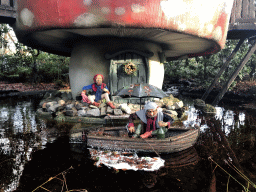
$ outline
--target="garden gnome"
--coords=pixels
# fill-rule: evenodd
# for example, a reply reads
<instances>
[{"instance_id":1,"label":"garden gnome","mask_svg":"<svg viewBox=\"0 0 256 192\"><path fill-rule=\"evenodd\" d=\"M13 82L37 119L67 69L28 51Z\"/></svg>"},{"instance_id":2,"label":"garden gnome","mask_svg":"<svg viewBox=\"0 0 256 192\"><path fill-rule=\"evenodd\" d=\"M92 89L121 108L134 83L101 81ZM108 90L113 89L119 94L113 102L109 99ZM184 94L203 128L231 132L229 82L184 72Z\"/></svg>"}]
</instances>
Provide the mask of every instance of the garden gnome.
<instances>
[{"instance_id":1,"label":"garden gnome","mask_svg":"<svg viewBox=\"0 0 256 192\"><path fill-rule=\"evenodd\" d=\"M163 113L161 108L159 108L155 102L150 102L145 105L143 109L134 113L130 115L128 125L128 129L130 133L134 133L133 136L134 138L139 136L139 134L141 138L147 138L151 136L152 136L152 132L161 127L166 127L170 128L170 126L173 122L174 121L172 117ZM134 122L136 120L140 118L142 126L141 127L140 123L135 131Z\"/></svg>"},{"instance_id":2,"label":"garden gnome","mask_svg":"<svg viewBox=\"0 0 256 192\"><path fill-rule=\"evenodd\" d=\"M94 83L90 85L85 86L81 89L83 90L81 94L82 98L82 101L88 103L88 104L92 104L95 106L99 107L100 103L98 102L103 99L106 99L106 104L110 106L113 109L115 109L115 107L111 101L110 103L109 93L110 93L105 83L103 83L104 78L103 75L99 74L96 74L93 79L94 81ZM86 94L87 90L89 90L92 89L92 91L91 95L87 96Z\"/></svg>"}]
</instances>

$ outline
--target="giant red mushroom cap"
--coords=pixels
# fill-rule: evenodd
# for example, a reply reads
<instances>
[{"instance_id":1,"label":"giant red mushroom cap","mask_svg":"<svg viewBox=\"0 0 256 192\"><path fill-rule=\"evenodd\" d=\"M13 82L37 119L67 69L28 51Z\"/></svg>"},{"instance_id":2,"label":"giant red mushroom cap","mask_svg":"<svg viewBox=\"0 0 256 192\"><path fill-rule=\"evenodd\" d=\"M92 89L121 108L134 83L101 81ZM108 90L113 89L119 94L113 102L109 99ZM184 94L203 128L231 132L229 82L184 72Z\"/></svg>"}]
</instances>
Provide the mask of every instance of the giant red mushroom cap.
<instances>
[{"instance_id":1,"label":"giant red mushroom cap","mask_svg":"<svg viewBox=\"0 0 256 192\"><path fill-rule=\"evenodd\" d=\"M233 0L217 0L213 1L197 0L117 0L25 0L18 0L17 20L14 26L15 31L19 40L29 46L49 52L56 53L69 56L74 44L82 39L91 39L101 37L107 37L128 38L144 40L156 43L162 46L167 59L178 58L184 56L191 57L212 54L224 47L227 34L229 18L233 2Z\"/></svg>"}]
</instances>

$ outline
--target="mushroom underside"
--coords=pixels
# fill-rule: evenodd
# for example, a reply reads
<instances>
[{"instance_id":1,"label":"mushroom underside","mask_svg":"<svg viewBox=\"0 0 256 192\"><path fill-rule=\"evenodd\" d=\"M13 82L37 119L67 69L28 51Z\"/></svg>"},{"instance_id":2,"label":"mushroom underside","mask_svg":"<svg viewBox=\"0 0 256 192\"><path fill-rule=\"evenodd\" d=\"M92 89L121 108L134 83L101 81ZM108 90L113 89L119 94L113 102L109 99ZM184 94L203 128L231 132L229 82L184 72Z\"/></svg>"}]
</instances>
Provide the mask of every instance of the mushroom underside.
<instances>
[{"instance_id":1,"label":"mushroom underside","mask_svg":"<svg viewBox=\"0 0 256 192\"><path fill-rule=\"evenodd\" d=\"M77 42L84 41L98 41L104 39L109 39L110 42L113 39L118 39L122 42L122 39L129 39L141 41L146 41L154 43L160 45L167 59L176 58L189 55L190 54L202 54L207 51L214 49L216 53L220 49L218 44L214 41L210 39L202 38L201 37L175 31L170 31L159 29L147 29L125 28L91 28L87 29L57 29L40 31L36 31L32 33L23 34L18 36L21 42L29 46L45 51L66 56L70 56L72 50L74 46Z\"/></svg>"}]
</instances>

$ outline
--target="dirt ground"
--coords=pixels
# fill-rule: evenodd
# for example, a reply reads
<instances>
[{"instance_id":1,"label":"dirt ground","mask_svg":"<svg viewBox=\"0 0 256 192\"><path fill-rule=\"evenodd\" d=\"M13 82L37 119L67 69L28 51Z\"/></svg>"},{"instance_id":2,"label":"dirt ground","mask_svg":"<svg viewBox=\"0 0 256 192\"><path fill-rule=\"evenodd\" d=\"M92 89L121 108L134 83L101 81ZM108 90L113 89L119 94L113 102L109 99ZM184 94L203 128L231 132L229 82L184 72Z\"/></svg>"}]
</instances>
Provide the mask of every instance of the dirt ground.
<instances>
[{"instance_id":1,"label":"dirt ground","mask_svg":"<svg viewBox=\"0 0 256 192\"><path fill-rule=\"evenodd\" d=\"M69 85L63 85L61 86L54 83L40 83L36 84L28 83L9 83L4 81L0 81L0 91L17 91L21 92L32 91L56 90L64 89L68 89L70 88Z\"/></svg>"}]
</instances>

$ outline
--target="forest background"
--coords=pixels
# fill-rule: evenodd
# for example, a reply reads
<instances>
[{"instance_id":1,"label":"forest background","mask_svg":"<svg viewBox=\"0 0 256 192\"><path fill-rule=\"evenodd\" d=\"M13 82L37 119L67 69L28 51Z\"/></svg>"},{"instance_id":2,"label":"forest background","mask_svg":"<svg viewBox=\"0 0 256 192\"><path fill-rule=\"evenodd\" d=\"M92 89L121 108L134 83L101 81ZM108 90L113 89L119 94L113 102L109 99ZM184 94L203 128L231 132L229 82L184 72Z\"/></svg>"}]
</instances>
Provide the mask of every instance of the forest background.
<instances>
[{"instance_id":1,"label":"forest background","mask_svg":"<svg viewBox=\"0 0 256 192\"><path fill-rule=\"evenodd\" d=\"M15 46L16 52L12 54L6 54L4 50L8 50L8 43L7 34L12 30L7 24L0 24L0 47L1 51L0 68L0 81L4 81L10 83L32 83L36 84L43 83L54 83L61 86L69 84L68 74L70 58L40 51L26 46L18 42L14 42ZM187 59L172 61L165 63L165 79L170 79L174 81L181 80L187 80L201 88L207 88L213 80L221 67L233 50L238 42L238 40L227 40L224 49L213 55L205 57L198 57ZM251 46L251 41L246 40L242 45L237 53L231 61L226 69L219 79L217 86L221 87L221 85L225 83L241 61ZM240 72L238 76L231 86L230 90L234 89L239 81L246 80L251 82L251 84L255 81L256 57L254 53L251 58ZM170 82L169 80L164 82Z\"/></svg>"}]
</instances>

